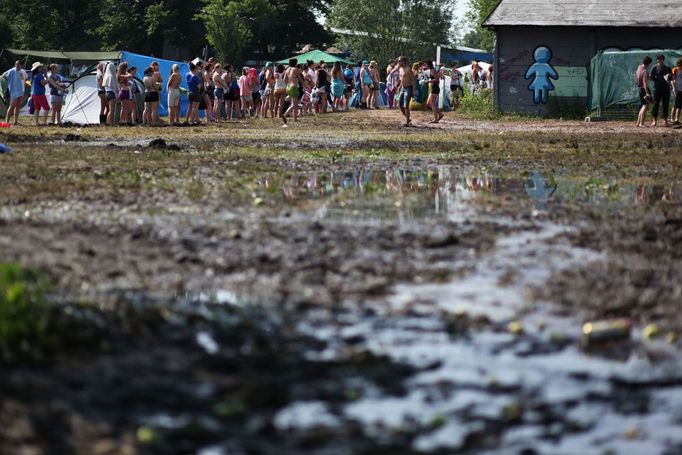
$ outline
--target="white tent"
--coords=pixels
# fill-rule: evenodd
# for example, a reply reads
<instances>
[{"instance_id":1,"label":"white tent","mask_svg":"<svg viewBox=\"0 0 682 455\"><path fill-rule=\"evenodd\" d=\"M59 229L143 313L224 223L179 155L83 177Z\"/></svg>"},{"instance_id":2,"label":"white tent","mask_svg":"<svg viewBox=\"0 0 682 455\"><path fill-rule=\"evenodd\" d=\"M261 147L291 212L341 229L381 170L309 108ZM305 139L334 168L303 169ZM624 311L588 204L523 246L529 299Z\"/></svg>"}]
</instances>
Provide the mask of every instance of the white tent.
<instances>
[{"instance_id":1,"label":"white tent","mask_svg":"<svg viewBox=\"0 0 682 455\"><path fill-rule=\"evenodd\" d=\"M472 68L470 63L469 65L465 65L458 68L458 69L462 74L463 78L468 81L469 89L473 90ZM489 75L489 68L491 64L484 62L478 62L479 67L480 67Z\"/></svg>"},{"instance_id":2,"label":"white tent","mask_svg":"<svg viewBox=\"0 0 682 455\"><path fill-rule=\"evenodd\" d=\"M62 122L70 122L76 124L99 124L100 100L97 90L96 74L87 74L76 79L69 87L69 92L66 96L62 110Z\"/></svg>"}]
</instances>

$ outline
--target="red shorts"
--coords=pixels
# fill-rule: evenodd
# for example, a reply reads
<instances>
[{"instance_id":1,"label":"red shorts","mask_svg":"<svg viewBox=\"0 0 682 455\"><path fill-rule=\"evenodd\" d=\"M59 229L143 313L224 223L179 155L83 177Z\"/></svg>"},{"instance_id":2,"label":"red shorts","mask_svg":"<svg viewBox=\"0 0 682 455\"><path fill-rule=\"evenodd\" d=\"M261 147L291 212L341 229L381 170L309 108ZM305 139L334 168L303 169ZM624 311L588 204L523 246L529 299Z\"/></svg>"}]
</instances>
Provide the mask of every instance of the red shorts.
<instances>
[{"instance_id":1,"label":"red shorts","mask_svg":"<svg viewBox=\"0 0 682 455\"><path fill-rule=\"evenodd\" d=\"M50 108L46 95L32 95L32 99L33 105L35 112L38 112L41 108L45 111L49 111L51 109Z\"/></svg>"}]
</instances>

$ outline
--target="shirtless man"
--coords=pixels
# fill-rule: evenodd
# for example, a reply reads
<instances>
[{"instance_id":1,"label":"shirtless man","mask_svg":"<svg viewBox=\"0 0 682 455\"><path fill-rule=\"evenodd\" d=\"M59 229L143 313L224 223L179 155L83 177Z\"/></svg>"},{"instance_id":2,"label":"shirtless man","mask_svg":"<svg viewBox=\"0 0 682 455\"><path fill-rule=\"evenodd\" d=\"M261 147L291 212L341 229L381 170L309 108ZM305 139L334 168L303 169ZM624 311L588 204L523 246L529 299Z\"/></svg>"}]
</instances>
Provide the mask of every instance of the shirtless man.
<instances>
[{"instance_id":1,"label":"shirtless man","mask_svg":"<svg viewBox=\"0 0 682 455\"><path fill-rule=\"evenodd\" d=\"M297 59L294 58L289 60L289 66L285 73L285 81L287 84L286 92L290 99L290 103L292 107L294 121L298 121L298 105L299 95L299 81L303 86L303 79L300 71L297 67ZM286 124L286 114L282 113L282 118Z\"/></svg>"},{"instance_id":2,"label":"shirtless man","mask_svg":"<svg viewBox=\"0 0 682 455\"><path fill-rule=\"evenodd\" d=\"M407 57L401 56L398 60L398 65L391 71L393 72L399 71L399 78L400 88L399 103L402 114L405 116L406 121L404 126L411 126L410 109L410 101L412 100L416 83L414 74L408 66L407 63Z\"/></svg>"}]
</instances>

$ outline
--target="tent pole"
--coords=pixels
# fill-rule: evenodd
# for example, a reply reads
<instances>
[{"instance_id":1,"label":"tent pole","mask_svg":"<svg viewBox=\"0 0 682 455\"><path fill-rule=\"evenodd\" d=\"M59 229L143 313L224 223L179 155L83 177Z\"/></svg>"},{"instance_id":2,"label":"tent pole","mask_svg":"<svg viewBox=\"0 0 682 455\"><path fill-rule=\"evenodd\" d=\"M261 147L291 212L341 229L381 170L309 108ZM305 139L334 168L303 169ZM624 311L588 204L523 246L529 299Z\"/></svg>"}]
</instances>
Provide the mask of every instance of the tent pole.
<instances>
[{"instance_id":1,"label":"tent pole","mask_svg":"<svg viewBox=\"0 0 682 455\"><path fill-rule=\"evenodd\" d=\"M73 90L73 95L74 95L83 114L86 120L86 122L89 122L89 119L85 110L77 94L76 90ZM73 85L73 81L70 85L72 87Z\"/></svg>"}]
</instances>

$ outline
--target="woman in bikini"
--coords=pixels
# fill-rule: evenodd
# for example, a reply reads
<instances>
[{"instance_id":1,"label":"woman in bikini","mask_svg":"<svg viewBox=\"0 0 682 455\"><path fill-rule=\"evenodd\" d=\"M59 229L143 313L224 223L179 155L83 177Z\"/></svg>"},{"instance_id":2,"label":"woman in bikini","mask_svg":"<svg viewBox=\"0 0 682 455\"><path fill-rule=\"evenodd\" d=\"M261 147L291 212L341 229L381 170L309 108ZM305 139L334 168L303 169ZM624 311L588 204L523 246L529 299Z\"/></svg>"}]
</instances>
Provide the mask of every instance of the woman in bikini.
<instances>
[{"instance_id":1,"label":"woman in bikini","mask_svg":"<svg viewBox=\"0 0 682 455\"><path fill-rule=\"evenodd\" d=\"M153 112L158 109L159 99L160 99L153 68L149 67L144 70L143 84L145 89L144 98L143 125L154 125L155 123Z\"/></svg>"},{"instance_id":2,"label":"woman in bikini","mask_svg":"<svg viewBox=\"0 0 682 455\"><path fill-rule=\"evenodd\" d=\"M439 72L435 69L431 60L425 61L426 71L429 75L428 84L429 82L431 90L427 102L427 107L431 108L434 115L434 119L431 123L436 124L443 118L444 114L441 113L438 106L438 101L440 93L440 77Z\"/></svg>"},{"instance_id":3,"label":"woman in bikini","mask_svg":"<svg viewBox=\"0 0 682 455\"><path fill-rule=\"evenodd\" d=\"M180 122L180 91L179 89L182 77L180 74L178 64L174 64L167 84L169 117L169 124L175 126L179 126Z\"/></svg>"},{"instance_id":4,"label":"woman in bikini","mask_svg":"<svg viewBox=\"0 0 682 455\"><path fill-rule=\"evenodd\" d=\"M293 115L294 121L298 121L298 110L299 88L299 82L301 82L301 73L299 68L297 68L297 59L294 58L289 60L289 66L285 73L285 81L287 85L286 89L286 93L290 99L290 103L293 109ZM287 115L284 112L283 118Z\"/></svg>"},{"instance_id":5,"label":"woman in bikini","mask_svg":"<svg viewBox=\"0 0 682 455\"><path fill-rule=\"evenodd\" d=\"M211 78L215 87L214 94L213 116L216 122L222 121L221 108L224 105L225 99L226 88L222 77L223 75L223 71L221 65L218 63L216 63Z\"/></svg>"},{"instance_id":6,"label":"woman in bikini","mask_svg":"<svg viewBox=\"0 0 682 455\"><path fill-rule=\"evenodd\" d=\"M131 85L133 76L128 71L128 62L121 62L118 68L117 77L116 77L119 87L118 97L121 102L121 106L120 125L132 125L131 120L131 114L134 102L132 95L132 89Z\"/></svg>"},{"instance_id":7,"label":"woman in bikini","mask_svg":"<svg viewBox=\"0 0 682 455\"><path fill-rule=\"evenodd\" d=\"M274 90L273 94L274 98L274 106L276 117L281 117L283 113L282 111L285 97L286 97L287 93L286 94L287 85L285 81L285 70L284 65L278 64L275 70L274 77Z\"/></svg>"}]
</instances>

